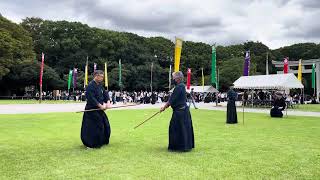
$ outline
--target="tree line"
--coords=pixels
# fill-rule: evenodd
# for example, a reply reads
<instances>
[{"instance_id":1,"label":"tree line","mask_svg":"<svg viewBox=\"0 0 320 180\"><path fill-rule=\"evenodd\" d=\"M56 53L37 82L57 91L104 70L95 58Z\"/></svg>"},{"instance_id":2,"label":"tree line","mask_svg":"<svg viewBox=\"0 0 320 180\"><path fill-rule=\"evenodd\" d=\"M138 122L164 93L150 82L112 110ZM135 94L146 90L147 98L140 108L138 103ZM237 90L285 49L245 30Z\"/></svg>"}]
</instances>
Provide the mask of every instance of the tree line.
<instances>
[{"instance_id":1,"label":"tree line","mask_svg":"<svg viewBox=\"0 0 320 180\"><path fill-rule=\"evenodd\" d=\"M118 60L122 60L122 82L124 90L150 90L150 67L153 62L153 90L167 90L169 66L174 55L174 43L168 39L161 37L152 37L148 38L127 32L120 32L92 27L79 22L57 21L52 21L34 17L26 18L19 24L14 23L0 15L0 95L22 94L26 86L34 85L38 89L41 53L45 53L45 63L43 81L44 90L67 89L67 82L69 70L78 67L78 89L83 89L84 71L87 59L89 64L89 74L93 73L93 64L97 63L97 69L104 70L104 63L108 62L109 89L119 89L118 82ZM226 90L242 73L245 51L250 49L251 57L250 75L265 74L265 65L267 53L269 61L269 73L276 73L275 69L271 64L271 60L281 60L285 57L290 57L291 60L320 58L320 44L312 43L301 43L272 50L261 42L248 41L241 44L226 46L216 45L217 59L217 67L219 71L219 83L222 91ZM201 68L204 68L206 86L210 84L211 64L211 45L200 42L184 41L182 49L180 70L186 74L187 68L192 68L192 76L191 81L193 85L201 85Z\"/></svg>"}]
</instances>

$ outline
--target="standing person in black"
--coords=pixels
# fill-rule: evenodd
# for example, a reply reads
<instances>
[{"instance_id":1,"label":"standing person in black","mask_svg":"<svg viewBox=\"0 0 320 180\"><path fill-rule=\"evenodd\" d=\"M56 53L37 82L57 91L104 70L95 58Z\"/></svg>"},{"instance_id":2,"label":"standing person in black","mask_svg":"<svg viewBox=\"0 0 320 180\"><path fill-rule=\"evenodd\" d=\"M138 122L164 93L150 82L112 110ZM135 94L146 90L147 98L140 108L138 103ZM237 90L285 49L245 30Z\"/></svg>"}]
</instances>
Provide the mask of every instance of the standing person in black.
<instances>
[{"instance_id":1,"label":"standing person in black","mask_svg":"<svg viewBox=\"0 0 320 180\"><path fill-rule=\"evenodd\" d=\"M164 111L164 110L170 106L173 110L172 118L171 119L169 129L169 141L168 150L171 151L183 151L181 152L191 151L194 146L194 135L192 121L190 112L188 107L186 103L186 93L185 86L182 81L183 81L183 73L179 71L172 74L173 78L173 82L175 86L174 90L167 103L162 107L161 106L160 112Z\"/></svg>"},{"instance_id":2,"label":"standing person in black","mask_svg":"<svg viewBox=\"0 0 320 180\"><path fill-rule=\"evenodd\" d=\"M89 148L98 148L104 145L109 144L109 139L111 131L110 126L107 115L103 111L111 107L110 102L108 94L104 89L101 83L104 79L104 73L100 70L96 70L94 73L94 80L91 81L86 89L86 96L87 102L85 108L86 110L95 109L101 109L94 111L84 112L81 130L81 139L84 145Z\"/></svg>"},{"instance_id":3,"label":"standing person in black","mask_svg":"<svg viewBox=\"0 0 320 180\"><path fill-rule=\"evenodd\" d=\"M155 104L157 100L157 95L153 92L152 91L151 98L151 104Z\"/></svg>"},{"instance_id":4,"label":"standing person in black","mask_svg":"<svg viewBox=\"0 0 320 180\"><path fill-rule=\"evenodd\" d=\"M237 116L236 106L235 103L236 100L238 95L237 94L233 89L233 86L230 86L230 90L227 93L227 97L228 101L227 106L227 118L226 123L229 124L234 124L238 123Z\"/></svg>"},{"instance_id":5,"label":"standing person in black","mask_svg":"<svg viewBox=\"0 0 320 180\"><path fill-rule=\"evenodd\" d=\"M248 95L247 91L244 91L244 96L243 94L244 98L243 96L244 100L244 106L246 106L248 101Z\"/></svg>"},{"instance_id":6,"label":"standing person in black","mask_svg":"<svg viewBox=\"0 0 320 180\"><path fill-rule=\"evenodd\" d=\"M281 92L276 92L275 94L275 98L272 109L270 111L270 116L273 117L277 117L281 118L283 117L283 113L282 112L286 107L285 99L284 98Z\"/></svg>"},{"instance_id":7,"label":"standing person in black","mask_svg":"<svg viewBox=\"0 0 320 180\"><path fill-rule=\"evenodd\" d=\"M112 91L112 104L116 104L116 102L115 91ZM109 98L110 98L110 97L109 96Z\"/></svg>"},{"instance_id":8,"label":"standing person in black","mask_svg":"<svg viewBox=\"0 0 320 180\"><path fill-rule=\"evenodd\" d=\"M188 103L189 109L191 104L192 103L195 109L198 109L195 104L194 95L194 88L191 88L191 89L190 93L187 93L187 97Z\"/></svg>"}]
</instances>

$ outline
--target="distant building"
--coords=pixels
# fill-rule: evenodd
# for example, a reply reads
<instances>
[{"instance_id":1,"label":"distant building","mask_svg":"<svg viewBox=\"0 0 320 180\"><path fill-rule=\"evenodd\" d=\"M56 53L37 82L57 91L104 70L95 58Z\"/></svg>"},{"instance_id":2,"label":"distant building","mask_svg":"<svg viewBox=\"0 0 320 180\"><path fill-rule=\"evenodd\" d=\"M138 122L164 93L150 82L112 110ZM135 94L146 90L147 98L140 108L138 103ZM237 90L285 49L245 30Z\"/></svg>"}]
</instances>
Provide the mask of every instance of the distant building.
<instances>
[{"instance_id":1,"label":"distant building","mask_svg":"<svg viewBox=\"0 0 320 180\"><path fill-rule=\"evenodd\" d=\"M308 60L302 60L302 75L308 73L312 74L312 64L315 63L316 67L315 71L316 73L316 92L317 100L319 100L320 88L320 59L310 59ZM299 61L289 61L289 65L288 63L289 68L288 73L293 73L297 75L298 73L298 69ZM283 61L272 61L272 63L277 69L277 74L283 74L283 65L284 67Z\"/></svg>"}]
</instances>

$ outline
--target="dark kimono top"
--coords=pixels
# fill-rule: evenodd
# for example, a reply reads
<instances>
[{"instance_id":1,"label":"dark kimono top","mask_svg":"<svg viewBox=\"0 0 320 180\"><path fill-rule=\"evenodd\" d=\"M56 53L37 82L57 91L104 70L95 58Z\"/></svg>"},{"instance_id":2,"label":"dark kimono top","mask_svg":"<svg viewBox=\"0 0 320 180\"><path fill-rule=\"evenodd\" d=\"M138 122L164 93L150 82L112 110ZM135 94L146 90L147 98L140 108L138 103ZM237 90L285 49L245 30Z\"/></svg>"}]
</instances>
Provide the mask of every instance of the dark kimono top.
<instances>
[{"instance_id":1,"label":"dark kimono top","mask_svg":"<svg viewBox=\"0 0 320 180\"><path fill-rule=\"evenodd\" d=\"M279 110L283 111L286 107L285 99L283 98L279 98L281 99L276 99L273 104L274 107L276 108L280 108L281 106L281 109Z\"/></svg>"},{"instance_id":2,"label":"dark kimono top","mask_svg":"<svg viewBox=\"0 0 320 180\"><path fill-rule=\"evenodd\" d=\"M236 101L238 95L237 94L234 90L229 90L227 94L227 97L229 101Z\"/></svg>"},{"instance_id":3,"label":"dark kimono top","mask_svg":"<svg viewBox=\"0 0 320 180\"><path fill-rule=\"evenodd\" d=\"M94 109L98 108L98 104L100 103L101 105L105 102L106 104L109 99L109 96L107 92L106 92L101 84L97 84L93 79L88 85L88 86L86 89L86 95L87 103L85 109Z\"/></svg>"},{"instance_id":4,"label":"dark kimono top","mask_svg":"<svg viewBox=\"0 0 320 180\"><path fill-rule=\"evenodd\" d=\"M186 100L186 94L185 85L182 83L181 83L177 85L176 86L172 94L169 99L169 103L173 110L174 110L185 107L186 105L187 107Z\"/></svg>"}]
</instances>

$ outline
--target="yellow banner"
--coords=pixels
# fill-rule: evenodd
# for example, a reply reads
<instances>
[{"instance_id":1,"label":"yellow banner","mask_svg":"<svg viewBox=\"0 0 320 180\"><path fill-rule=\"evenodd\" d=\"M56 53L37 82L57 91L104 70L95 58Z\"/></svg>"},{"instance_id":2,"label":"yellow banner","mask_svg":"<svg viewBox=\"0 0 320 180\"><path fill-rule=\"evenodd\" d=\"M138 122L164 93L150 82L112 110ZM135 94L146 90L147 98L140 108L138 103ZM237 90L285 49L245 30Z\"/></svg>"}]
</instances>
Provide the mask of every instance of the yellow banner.
<instances>
[{"instance_id":1,"label":"yellow banner","mask_svg":"<svg viewBox=\"0 0 320 180\"><path fill-rule=\"evenodd\" d=\"M175 72L179 71L180 61L181 56L182 44L183 40L178 38L176 38L175 43L175 52L174 67L174 72Z\"/></svg>"},{"instance_id":2,"label":"yellow banner","mask_svg":"<svg viewBox=\"0 0 320 180\"><path fill-rule=\"evenodd\" d=\"M109 88L108 87L108 78L107 67L107 63L105 63L105 87Z\"/></svg>"},{"instance_id":3,"label":"yellow banner","mask_svg":"<svg viewBox=\"0 0 320 180\"><path fill-rule=\"evenodd\" d=\"M85 67L85 86L89 85L88 84L88 62Z\"/></svg>"},{"instance_id":4,"label":"yellow banner","mask_svg":"<svg viewBox=\"0 0 320 180\"><path fill-rule=\"evenodd\" d=\"M299 60L298 73L298 79L301 83L302 79L302 68L301 59Z\"/></svg>"}]
</instances>

